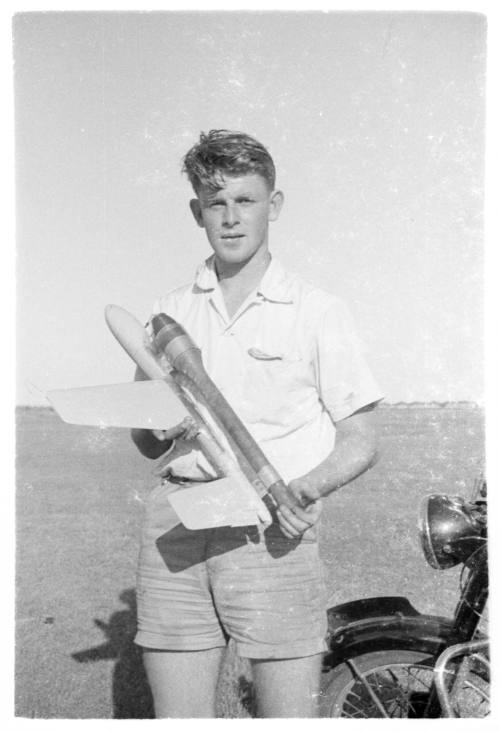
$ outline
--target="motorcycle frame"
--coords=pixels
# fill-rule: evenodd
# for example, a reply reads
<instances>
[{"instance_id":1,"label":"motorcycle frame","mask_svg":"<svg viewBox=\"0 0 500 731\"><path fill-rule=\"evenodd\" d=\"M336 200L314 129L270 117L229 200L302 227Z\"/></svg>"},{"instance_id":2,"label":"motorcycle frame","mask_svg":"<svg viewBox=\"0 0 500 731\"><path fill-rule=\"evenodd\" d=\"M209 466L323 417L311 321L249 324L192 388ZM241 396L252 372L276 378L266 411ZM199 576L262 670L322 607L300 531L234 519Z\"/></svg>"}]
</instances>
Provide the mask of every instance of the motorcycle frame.
<instances>
[{"instance_id":1,"label":"motorcycle frame","mask_svg":"<svg viewBox=\"0 0 500 731\"><path fill-rule=\"evenodd\" d=\"M456 718L457 716L453 708L451 700L451 694L447 674L455 675L454 671L450 671L447 666L449 662L457 657L468 655L474 656L478 662L482 663L489 673L490 666L489 661L485 655L488 653L489 645L488 640L476 640L450 646L440 654L435 665L435 685L436 691L442 710L442 715L447 718ZM485 694L481 694L485 700L489 701L489 697Z\"/></svg>"}]
</instances>

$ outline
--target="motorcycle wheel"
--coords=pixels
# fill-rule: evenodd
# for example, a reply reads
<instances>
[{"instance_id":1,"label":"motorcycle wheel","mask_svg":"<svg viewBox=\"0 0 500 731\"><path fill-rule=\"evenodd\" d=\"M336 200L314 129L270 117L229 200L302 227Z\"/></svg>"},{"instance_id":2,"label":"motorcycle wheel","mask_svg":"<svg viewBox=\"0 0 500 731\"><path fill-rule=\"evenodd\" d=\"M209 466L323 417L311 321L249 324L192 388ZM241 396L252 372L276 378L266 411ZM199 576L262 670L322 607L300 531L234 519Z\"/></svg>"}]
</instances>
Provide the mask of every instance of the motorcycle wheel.
<instances>
[{"instance_id":1,"label":"motorcycle wheel","mask_svg":"<svg viewBox=\"0 0 500 731\"><path fill-rule=\"evenodd\" d=\"M373 718L379 717L400 718L423 718L433 680L434 656L424 652L395 649L366 653L342 662L325 675L320 698L320 717Z\"/></svg>"}]
</instances>

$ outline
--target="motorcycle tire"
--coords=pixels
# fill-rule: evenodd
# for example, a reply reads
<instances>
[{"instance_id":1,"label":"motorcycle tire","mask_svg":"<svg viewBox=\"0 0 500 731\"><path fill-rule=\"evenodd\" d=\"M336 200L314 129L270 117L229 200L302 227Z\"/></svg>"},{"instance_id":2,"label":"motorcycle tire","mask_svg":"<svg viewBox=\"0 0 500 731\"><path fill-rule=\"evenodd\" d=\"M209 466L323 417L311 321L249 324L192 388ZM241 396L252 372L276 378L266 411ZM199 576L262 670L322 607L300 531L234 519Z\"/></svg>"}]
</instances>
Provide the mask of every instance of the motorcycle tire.
<instances>
[{"instance_id":1,"label":"motorcycle tire","mask_svg":"<svg viewBox=\"0 0 500 731\"><path fill-rule=\"evenodd\" d=\"M361 654L332 668L323 678L320 700L320 717L373 718L379 717L399 718L423 718L425 713L433 678L433 667L436 659L428 653L410 650L391 649Z\"/></svg>"}]
</instances>

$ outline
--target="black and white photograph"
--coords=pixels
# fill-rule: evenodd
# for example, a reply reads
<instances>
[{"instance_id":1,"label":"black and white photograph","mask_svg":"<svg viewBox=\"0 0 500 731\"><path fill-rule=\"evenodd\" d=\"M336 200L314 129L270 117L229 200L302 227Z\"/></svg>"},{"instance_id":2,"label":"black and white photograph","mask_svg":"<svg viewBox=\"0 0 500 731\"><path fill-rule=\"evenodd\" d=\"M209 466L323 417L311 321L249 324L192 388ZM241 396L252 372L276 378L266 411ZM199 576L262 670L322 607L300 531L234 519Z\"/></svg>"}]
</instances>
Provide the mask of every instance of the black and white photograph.
<instances>
[{"instance_id":1,"label":"black and white photograph","mask_svg":"<svg viewBox=\"0 0 500 731\"><path fill-rule=\"evenodd\" d=\"M478 10L20 10L12 15L16 230L15 719L465 719L490 725L491 714L487 486L485 358L485 196L488 16Z\"/></svg>"}]
</instances>

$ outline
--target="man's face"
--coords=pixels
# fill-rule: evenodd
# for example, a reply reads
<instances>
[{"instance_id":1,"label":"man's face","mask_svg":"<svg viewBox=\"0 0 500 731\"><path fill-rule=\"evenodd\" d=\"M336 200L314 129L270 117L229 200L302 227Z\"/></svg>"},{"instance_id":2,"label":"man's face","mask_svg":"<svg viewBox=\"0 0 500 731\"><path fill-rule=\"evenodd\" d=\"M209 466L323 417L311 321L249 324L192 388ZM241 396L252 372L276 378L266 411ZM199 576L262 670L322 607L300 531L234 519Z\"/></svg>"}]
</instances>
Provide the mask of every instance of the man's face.
<instances>
[{"instance_id":1,"label":"man's face","mask_svg":"<svg viewBox=\"0 0 500 731\"><path fill-rule=\"evenodd\" d=\"M281 191L270 191L264 178L256 173L239 176L226 176L221 178L222 187L217 191L205 186L197 191L197 198L191 201L191 209L198 224L205 229L209 241L214 251L217 261L224 264L244 264L255 256L259 257L266 254L268 249L268 222L278 218L283 200Z\"/></svg>"}]
</instances>

